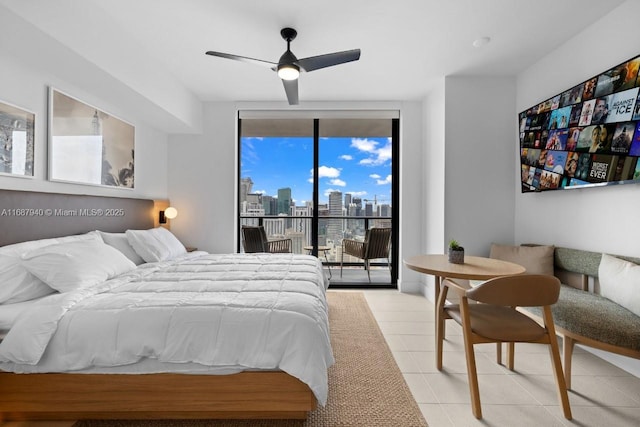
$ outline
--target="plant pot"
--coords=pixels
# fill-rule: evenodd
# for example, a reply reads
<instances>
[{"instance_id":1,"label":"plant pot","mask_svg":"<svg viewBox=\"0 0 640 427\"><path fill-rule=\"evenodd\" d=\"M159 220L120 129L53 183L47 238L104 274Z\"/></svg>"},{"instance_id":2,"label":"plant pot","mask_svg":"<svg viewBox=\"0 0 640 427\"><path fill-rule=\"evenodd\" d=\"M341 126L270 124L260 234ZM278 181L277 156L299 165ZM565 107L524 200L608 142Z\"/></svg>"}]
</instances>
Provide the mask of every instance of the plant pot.
<instances>
[{"instance_id":1,"label":"plant pot","mask_svg":"<svg viewBox=\"0 0 640 427\"><path fill-rule=\"evenodd\" d=\"M451 263L460 264L464 264L464 249L449 249L448 254L448 261Z\"/></svg>"}]
</instances>

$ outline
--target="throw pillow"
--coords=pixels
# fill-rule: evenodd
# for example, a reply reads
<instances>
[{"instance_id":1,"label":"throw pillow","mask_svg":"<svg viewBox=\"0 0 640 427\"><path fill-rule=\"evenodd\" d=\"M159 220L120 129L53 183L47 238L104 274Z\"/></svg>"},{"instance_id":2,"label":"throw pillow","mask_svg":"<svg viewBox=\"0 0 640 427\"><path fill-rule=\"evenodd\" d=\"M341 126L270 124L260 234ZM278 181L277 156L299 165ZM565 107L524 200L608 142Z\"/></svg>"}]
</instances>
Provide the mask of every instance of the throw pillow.
<instances>
[{"instance_id":1,"label":"throw pillow","mask_svg":"<svg viewBox=\"0 0 640 427\"><path fill-rule=\"evenodd\" d=\"M554 275L554 246L522 246L502 245L493 243L491 247L490 256L492 258L515 263L523 266L526 270L526 274L539 274Z\"/></svg>"},{"instance_id":2,"label":"throw pillow","mask_svg":"<svg viewBox=\"0 0 640 427\"><path fill-rule=\"evenodd\" d=\"M635 264L603 253L599 268L599 273L600 291L601 295L609 299L626 308L640 317L640 265Z\"/></svg>"}]
</instances>

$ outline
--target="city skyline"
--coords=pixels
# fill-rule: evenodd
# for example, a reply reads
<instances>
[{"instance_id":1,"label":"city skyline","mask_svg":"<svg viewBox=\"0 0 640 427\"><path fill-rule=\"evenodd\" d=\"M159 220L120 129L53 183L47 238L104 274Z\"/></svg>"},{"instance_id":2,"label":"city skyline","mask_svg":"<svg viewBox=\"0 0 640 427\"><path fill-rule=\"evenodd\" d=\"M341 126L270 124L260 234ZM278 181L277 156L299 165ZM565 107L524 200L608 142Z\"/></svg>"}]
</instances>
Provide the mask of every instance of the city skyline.
<instances>
[{"instance_id":1,"label":"city skyline","mask_svg":"<svg viewBox=\"0 0 640 427\"><path fill-rule=\"evenodd\" d=\"M319 151L319 204L327 204L331 191L340 191L344 195L348 193L365 201L377 200L378 204L391 204L391 138L387 137L372 138L340 137L320 138ZM284 188L290 188L293 202L298 206L312 200L313 190L313 137L242 137L241 142L241 178L251 178L253 185L252 192L277 198L278 190Z\"/></svg>"}]
</instances>

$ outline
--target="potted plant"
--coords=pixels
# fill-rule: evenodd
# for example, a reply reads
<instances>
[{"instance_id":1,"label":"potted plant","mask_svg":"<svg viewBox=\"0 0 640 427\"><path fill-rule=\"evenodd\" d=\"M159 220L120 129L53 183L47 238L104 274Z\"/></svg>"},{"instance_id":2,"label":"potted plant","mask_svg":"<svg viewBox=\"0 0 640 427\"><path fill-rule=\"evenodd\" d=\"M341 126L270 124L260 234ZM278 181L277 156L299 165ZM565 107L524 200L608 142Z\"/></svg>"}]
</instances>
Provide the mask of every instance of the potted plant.
<instances>
[{"instance_id":1,"label":"potted plant","mask_svg":"<svg viewBox=\"0 0 640 427\"><path fill-rule=\"evenodd\" d=\"M448 257L448 261L452 263L460 264L464 264L464 249L456 240L452 239L449 243Z\"/></svg>"}]
</instances>

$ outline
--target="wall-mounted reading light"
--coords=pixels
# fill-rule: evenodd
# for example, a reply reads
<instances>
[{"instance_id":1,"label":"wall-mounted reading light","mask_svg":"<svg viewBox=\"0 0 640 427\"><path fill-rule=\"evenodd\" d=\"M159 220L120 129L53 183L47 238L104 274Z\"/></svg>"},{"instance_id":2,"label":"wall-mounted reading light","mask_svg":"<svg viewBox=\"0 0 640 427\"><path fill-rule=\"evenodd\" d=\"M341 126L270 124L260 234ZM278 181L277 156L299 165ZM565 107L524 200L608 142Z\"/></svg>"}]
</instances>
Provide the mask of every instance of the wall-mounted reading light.
<instances>
[{"instance_id":1,"label":"wall-mounted reading light","mask_svg":"<svg viewBox=\"0 0 640 427\"><path fill-rule=\"evenodd\" d=\"M169 206L171 207L168 207L164 210L160 210L159 213L159 223L161 224L165 224L167 223L167 219L173 219L177 216L178 212L176 208Z\"/></svg>"}]
</instances>

